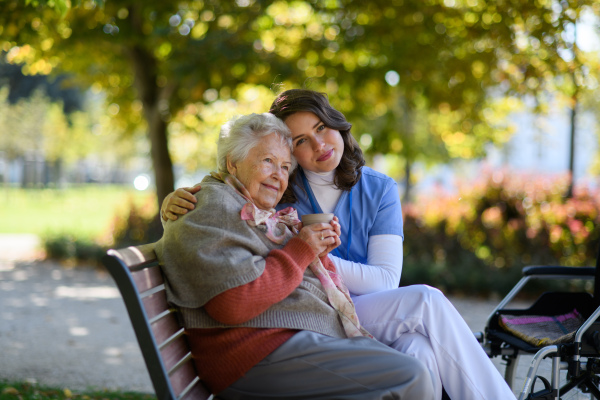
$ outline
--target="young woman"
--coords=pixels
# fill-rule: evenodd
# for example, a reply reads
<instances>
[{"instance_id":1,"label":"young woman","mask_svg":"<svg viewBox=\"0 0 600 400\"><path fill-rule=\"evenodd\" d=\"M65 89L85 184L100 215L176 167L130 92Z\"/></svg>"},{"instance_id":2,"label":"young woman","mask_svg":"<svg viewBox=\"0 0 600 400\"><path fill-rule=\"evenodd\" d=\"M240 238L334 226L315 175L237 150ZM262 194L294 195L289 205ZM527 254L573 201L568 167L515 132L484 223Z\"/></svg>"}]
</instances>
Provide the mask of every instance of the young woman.
<instances>
[{"instance_id":1,"label":"young woman","mask_svg":"<svg viewBox=\"0 0 600 400\"><path fill-rule=\"evenodd\" d=\"M293 154L300 166L290 178L290 184L277 208L283 208L293 204L300 216L307 213L332 212L338 217L341 228L341 245L331 253L330 257L352 294L357 313L362 326L381 342L403 353L411 355L425 363L431 374L437 399L442 397L442 386L451 399L467 400L471 399L514 398L513 393L489 359L458 312L439 290L423 285L398 288L402 267L402 250L403 234L401 208L396 184L392 179L365 166L362 151L350 132L351 125L342 114L330 105L325 95L311 90L293 89L282 93L272 104L270 112L283 120L292 132ZM189 192L198 192L199 187L178 190L166 198L161 209L163 219L173 219L193 208L194 197Z\"/></svg>"}]
</instances>

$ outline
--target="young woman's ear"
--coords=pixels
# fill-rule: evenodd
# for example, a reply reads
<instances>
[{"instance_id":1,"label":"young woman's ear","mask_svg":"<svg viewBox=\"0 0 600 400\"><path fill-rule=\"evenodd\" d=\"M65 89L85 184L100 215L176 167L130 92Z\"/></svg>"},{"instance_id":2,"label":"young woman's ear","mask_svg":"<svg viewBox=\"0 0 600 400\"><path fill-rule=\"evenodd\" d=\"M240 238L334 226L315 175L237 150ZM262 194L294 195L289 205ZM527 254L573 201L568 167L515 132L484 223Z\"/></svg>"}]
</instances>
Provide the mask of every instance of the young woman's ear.
<instances>
[{"instance_id":1,"label":"young woman's ear","mask_svg":"<svg viewBox=\"0 0 600 400\"><path fill-rule=\"evenodd\" d=\"M237 170L236 163L232 162L229 156L227 156L227 169L229 174L231 175L235 175L235 173Z\"/></svg>"}]
</instances>

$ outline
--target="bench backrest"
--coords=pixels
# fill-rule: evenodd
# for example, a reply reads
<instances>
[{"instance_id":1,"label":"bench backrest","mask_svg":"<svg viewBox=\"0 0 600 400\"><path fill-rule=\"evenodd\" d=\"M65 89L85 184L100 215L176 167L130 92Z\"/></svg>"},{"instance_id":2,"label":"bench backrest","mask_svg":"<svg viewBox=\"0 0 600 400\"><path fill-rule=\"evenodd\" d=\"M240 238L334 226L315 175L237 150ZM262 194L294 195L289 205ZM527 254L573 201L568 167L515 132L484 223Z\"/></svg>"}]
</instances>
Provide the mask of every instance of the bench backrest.
<instances>
[{"instance_id":1,"label":"bench backrest","mask_svg":"<svg viewBox=\"0 0 600 400\"><path fill-rule=\"evenodd\" d=\"M109 250L102 261L114 279L123 298L147 367L158 400L206 400L211 398L209 391L205 388L197 374L183 328L179 324L175 311L167 302L163 277L152 244L116 250Z\"/></svg>"}]
</instances>

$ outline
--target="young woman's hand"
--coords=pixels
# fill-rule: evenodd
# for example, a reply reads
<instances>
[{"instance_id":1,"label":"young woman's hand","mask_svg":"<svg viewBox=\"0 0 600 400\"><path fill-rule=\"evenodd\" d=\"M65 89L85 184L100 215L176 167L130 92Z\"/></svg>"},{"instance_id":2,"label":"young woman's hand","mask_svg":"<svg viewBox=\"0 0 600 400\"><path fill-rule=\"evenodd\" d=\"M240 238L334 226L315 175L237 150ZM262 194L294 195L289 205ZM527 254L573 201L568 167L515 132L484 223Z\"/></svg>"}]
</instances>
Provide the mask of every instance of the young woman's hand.
<instances>
[{"instance_id":1,"label":"young woman's hand","mask_svg":"<svg viewBox=\"0 0 600 400\"><path fill-rule=\"evenodd\" d=\"M335 215L333 219L330 223L335 233L335 242L333 243L329 246L328 247L324 253L319 254L320 258L324 256L329 253L340 245L341 245L341 239L340 241L341 231L341 227L339 223L339 220Z\"/></svg>"},{"instance_id":2,"label":"young woman's hand","mask_svg":"<svg viewBox=\"0 0 600 400\"><path fill-rule=\"evenodd\" d=\"M161 206L161 216L163 220L177 220L180 215L186 214L189 210L193 210L197 201L196 197L193 195L201 189L200 183L192 187L188 187L180 188L166 196Z\"/></svg>"},{"instance_id":3,"label":"young woman's hand","mask_svg":"<svg viewBox=\"0 0 600 400\"><path fill-rule=\"evenodd\" d=\"M336 216L330 223L319 223L306 226L301 225L300 228L299 237L305 241L320 258L324 256L341 244L339 237L341 233L339 223Z\"/></svg>"}]
</instances>

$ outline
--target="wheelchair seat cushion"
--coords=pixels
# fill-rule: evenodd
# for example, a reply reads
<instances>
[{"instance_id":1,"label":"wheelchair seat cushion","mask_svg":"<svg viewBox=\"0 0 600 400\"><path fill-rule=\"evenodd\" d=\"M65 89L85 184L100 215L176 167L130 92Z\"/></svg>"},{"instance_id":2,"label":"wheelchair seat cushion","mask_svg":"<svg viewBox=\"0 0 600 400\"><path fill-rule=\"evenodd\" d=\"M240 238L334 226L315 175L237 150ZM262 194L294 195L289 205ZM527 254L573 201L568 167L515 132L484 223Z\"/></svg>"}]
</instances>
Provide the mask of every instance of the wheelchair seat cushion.
<instances>
[{"instance_id":1,"label":"wheelchair seat cushion","mask_svg":"<svg viewBox=\"0 0 600 400\"><path fill-rule=\"evenodd\" d=\"M504 329L517 337L530 344L538 347L572 341L577 330L585 321L582 315L575 309L570 312L565 314L554 316L532 315L512 315L504 314L499 317L499 325Z\"/></svg>"}]
</instances>

